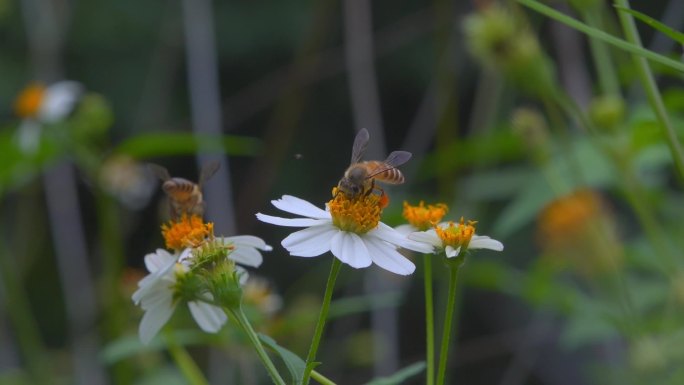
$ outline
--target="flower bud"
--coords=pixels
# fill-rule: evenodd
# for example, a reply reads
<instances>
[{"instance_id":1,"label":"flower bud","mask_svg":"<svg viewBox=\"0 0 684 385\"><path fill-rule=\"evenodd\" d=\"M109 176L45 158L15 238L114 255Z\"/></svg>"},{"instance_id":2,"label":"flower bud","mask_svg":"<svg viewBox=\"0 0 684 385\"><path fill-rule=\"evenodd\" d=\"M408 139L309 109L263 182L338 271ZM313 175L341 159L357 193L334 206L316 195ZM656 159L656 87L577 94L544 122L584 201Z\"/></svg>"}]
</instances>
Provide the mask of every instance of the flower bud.
<instances>
[{"instance_id":1,"label":"flower bud","mask_svg":"<svg viewBox=\"0 0 684 385\"><path fill-rule=\"evenodd\" d=\"M607 130L612 130L624 120L625 116L625 102L621 97L613 95L606 95L593 99L589 108L589 116L593 123L599 128Z\"/></svg>"}]
</instances>

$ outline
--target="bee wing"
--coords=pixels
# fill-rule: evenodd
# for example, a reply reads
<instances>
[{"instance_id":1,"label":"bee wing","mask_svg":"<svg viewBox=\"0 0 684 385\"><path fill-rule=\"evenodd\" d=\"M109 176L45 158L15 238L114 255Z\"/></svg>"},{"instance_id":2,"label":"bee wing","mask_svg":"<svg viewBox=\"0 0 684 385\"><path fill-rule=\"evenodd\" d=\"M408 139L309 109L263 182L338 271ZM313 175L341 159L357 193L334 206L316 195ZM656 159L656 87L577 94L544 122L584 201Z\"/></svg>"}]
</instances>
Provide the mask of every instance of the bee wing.
<instances>
[{"instance_id":1,"label":"bee wing","mask_svg":"<svg viewBox=\"0 0 684 385\"><path fill-rule=\"evenodd\" d=\"M392 151L384 162L385 163L393 167L396 167L405 163L412 157L412 153L407 151Z\"/></svg>"},{"instance_id":2,"label":"bee wing","mask_svg":"<svg viewBox=\"0 0 684 385\"><path fill-rule=\"evenodd\" d=\"M220 167L220 163L217 159L204 165L201 170L198 184L200 188L204 185L204 183L212 177L217 171Z\"/></svg>"},{"instance_id":3,"label":"bee wing","mask_svg":"<svg viewBox=\"0 0 684 385\"><path fill-rule=\"evenodd\" d=\"M351 159L351 164L359 163L366 149L367 145L369 141L369 134L367 129L363 128L357 134L353 143Z\"/></svg>"},{"instance_id":4,"label":"bee wing","mask_svg":"<svg viewBox=\"0 0 684 385\"><path fill-rule=\"evenodd\" d=\"M171 179L171 177L167 169L162 166L156 164L150 163L147 165L149 170L163 181L167 181L167 180Z\"/></svg>"}]
</instances>

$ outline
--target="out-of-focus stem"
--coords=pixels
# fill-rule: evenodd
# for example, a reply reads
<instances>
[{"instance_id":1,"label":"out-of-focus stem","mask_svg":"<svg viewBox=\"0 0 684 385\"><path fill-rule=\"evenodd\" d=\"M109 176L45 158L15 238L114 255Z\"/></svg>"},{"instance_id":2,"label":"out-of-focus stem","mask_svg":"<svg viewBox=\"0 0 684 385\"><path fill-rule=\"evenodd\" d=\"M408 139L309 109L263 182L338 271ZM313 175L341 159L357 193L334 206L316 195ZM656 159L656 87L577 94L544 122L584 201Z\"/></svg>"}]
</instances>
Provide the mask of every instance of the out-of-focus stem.
<instances>
[{"instance_id":1,"label":"out-of-focus stem","mask_svg":"<svg viewBox=\"0 0 684 385\"><path fill-rule=\"evenodd\" d=\"M684 183L684 152L666 110L660 93L649 65L645 58L634 55L635 62L640 80L646 92L648 99L655 114L664 131L670 151L680 178L680 183ZM626 39L635 45L641 47L642 45L633 17L629 14L625 12L618 12L619 19L621 23ZM629 0L616 0L616 4L626 8L630 8Z\"/></svg>"},{"instance_id":2,"label":"out-of-focus stem","mask_svg":"<svg viewBox=\"0 0 684 385\"><path fill-rule=\"evenodd\" d=\"M209 385L209 383L206 379L197 365L188 352L180 345L176 341L171 333L165 333L165 340L167 344L168 350L177 366L180 371L190 384L195 385Z\"/></svg>"},{"instance_id":3,"label":"out-of-focus stem","mask_svg":"<svg viewBox=\"0 0 684 385\"><path fill-rule=\"evenodd\" d=\"M597 72L600 87L603 94L610 95L620 95L620 86L612 59L610 55L609 47L603 42L595 38L589 37L589 42L592 55ZM583 17L587 25L603 30L603 23L601 19L601 8L595 7L591 7L583 13Z\"/></svg>"},{"instance_id":4,"label":"out-of-focus stem","mask_svg":"<svg viewBox=\"0 0 684 385\"><path fill-rule=\"evenodd\" d=\"M39 329L29 307L29 302L25 292L18 279L20 275L15 272L8 259L10 257L1 239L0 241L0 295L4 296L4 302L15 333L16 339L29 369L31 378L38 384L48 384L50 376L46 359L47 355L40 337Z\"/></svg>"}]
</instances>

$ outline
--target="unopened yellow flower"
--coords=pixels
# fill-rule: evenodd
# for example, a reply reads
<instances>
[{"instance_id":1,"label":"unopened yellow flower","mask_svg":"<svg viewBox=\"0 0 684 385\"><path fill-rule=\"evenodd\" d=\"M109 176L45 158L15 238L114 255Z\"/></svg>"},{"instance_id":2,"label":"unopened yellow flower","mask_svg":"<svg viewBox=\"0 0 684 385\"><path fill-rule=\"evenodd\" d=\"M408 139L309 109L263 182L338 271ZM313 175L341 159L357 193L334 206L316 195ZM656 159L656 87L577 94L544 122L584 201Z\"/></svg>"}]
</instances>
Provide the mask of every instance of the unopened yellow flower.
<instances>
[{"instance_id":1,"label":"unopened yellow flower","mask_svg":"<svg viewBox=\"0 0 684 385\"><path fill-rule=\"evenodd\" d=\"M448 207L446 204L440 203L433 205L431 204L426 207L423 201L420 201L419 206L413 206L404 200L403 207L403 216L416 231L423 231L427 230L441 221L448 211Z\"/></svg>"},{"instance_id":2,"label":"unopened yellow flower","mask_svg":"<svg viewBox=\"0 0 684 385\"><path fill-rule=\"evenodd\" d=\"M213 223L204 223L201 217L194 215L190 216L183 214L179 221L171 221L167 224L162 224L162 233L167 249L180 250L189 247L196 247L202 244L208 238L213 237Z\"/></svg>"}]
</instances>

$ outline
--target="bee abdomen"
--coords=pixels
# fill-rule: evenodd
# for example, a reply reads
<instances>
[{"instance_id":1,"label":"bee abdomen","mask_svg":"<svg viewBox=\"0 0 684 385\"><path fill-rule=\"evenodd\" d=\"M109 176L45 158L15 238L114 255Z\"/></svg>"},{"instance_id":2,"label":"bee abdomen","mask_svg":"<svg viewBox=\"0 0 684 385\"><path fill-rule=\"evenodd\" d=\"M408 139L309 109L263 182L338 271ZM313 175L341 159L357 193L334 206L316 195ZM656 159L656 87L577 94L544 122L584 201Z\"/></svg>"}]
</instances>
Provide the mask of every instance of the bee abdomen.
<instances>
[{"instance_id":1,"label":"bee abdomen","mask_svg":"<svg viewBox=\"0 0 684 385\"><path fill-rule=\"evenodd\" d=\"M379 181L390 184L400 184L404 183L405 179L403 175L400 170L386 163L377 161L369 161L368 164L369 174L373 176L373 178Z\"/></svg>"}]
</instances>

